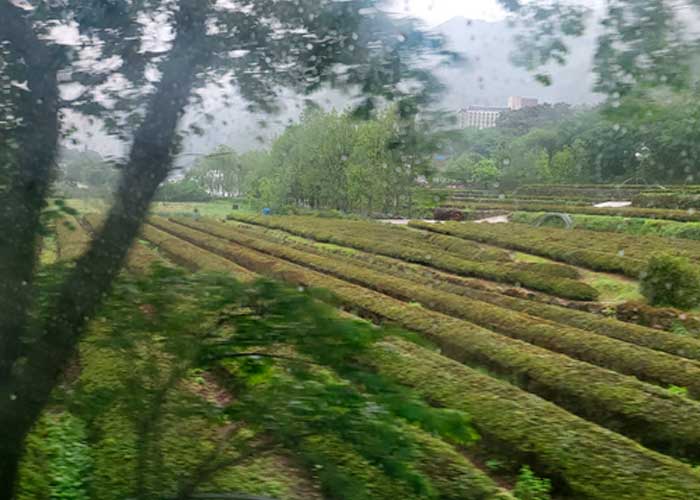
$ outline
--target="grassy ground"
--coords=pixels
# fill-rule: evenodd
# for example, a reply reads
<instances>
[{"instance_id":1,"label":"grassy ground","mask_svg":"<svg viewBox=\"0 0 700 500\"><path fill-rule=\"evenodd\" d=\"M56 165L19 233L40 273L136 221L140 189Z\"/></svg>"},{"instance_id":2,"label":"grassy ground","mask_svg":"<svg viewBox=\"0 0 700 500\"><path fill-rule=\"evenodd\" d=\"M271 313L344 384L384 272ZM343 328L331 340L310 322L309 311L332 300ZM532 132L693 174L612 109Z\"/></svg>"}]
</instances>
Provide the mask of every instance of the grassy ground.
<instances>
[{"instance_id":1,"label":"grassy ground","mask_svg":"<svg viewBox=\"0 0 700 500\"><path fill-rule=\"evenodd\" d=\"M202 216L218 218L223 218L232 211L233 202L229 200L215 200L208 202L154 202L151 206L152 213L160 215L193 215L196 209ZM107 211L109 207L109 203L103 199L93 198L85 199L70 199L66 201L68 205L83 214ZM252 212L253 210L241 204L239 209L244 212Z\"/></svg>"},{"instance_id":2,"label":"grassy ground","mask_svg":"<svg viewBox=\"0 0 700 500\"><path fill-rule=\"evenodd\" d=\"M595 272L582 269L583 281L597 289L600 292L599 301L605 303L619 303L627 301L644 301L643 297L639 292L639 287L638 282L626 277L612 274Z\"/></svg>"},{"instance_id":3,"label":"grassy ground","mask_svg":"<svg viewBox=\"0 0 700 500\"><path fill-rule=\"evenodd\" d=\"M233 203L227 200L214 200L216 201L187 203L177 202L156 202L152 204L151 212L158 215L191 215L195 213L195 209L202 216L218 218L219 219L223 218L231 212ZM252 211L243 206L243 211L248 212Z\"/></svg>"},{"instance_id":4,"label":"grassy ground","mask_svg":"<svg viewBox=\"0 0 700 500\"><path fill-rule=\"evenodd\" d=\"M66 200L68 206L77 210L82 214L90 213L101 212L105 211L108 207L108 203L104 200L99 198L89 198L81 199L74 198Z\"/></svg>"}]
</instances>

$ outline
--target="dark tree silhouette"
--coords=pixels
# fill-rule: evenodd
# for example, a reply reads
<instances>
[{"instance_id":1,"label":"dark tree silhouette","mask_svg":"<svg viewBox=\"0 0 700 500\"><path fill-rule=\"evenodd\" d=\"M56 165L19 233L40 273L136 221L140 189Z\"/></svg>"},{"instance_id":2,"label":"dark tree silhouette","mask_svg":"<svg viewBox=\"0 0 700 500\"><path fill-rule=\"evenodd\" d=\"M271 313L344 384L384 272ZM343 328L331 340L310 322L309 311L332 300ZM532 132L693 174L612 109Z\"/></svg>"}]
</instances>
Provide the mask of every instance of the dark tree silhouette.
<instances>
[{"instance_id":1,"label":"dark tree silhouette","mask_svg":"<svg viewBox=\"0 0 700 500\"><path fill-rule=\"evenodd\" d=\"M185 110L201 102L201 89L212 83L246 99L253 110L274 111L276 94L284 87L304 94L328 85L345 88L361 96L363 109L372 109L377 98L391 100L407 97L398 83L411 80L411 99L424 104L438 87L430 72L414 64L426 55L442 54L441 41L418 30L411 20L392 20L380 10L377 0L341 2L326 0L247 0L228 2L210 0L17 2L0 0L0 61L2 89L0 96L0 383L0 499L12 498L24 438L35 422L75 350L85 326L109 290L141 225L157 187L169 176L182 134L178 123ZM56 174L56 157L60 138L68 133L66 114L80 112L130 144L128 156L119 164L122 175L105 223L90 246L39 311L35 286L39 237L51 184ZM56 34L57 26L75 34L68 40Z\"/></svg>"}]
</instances>

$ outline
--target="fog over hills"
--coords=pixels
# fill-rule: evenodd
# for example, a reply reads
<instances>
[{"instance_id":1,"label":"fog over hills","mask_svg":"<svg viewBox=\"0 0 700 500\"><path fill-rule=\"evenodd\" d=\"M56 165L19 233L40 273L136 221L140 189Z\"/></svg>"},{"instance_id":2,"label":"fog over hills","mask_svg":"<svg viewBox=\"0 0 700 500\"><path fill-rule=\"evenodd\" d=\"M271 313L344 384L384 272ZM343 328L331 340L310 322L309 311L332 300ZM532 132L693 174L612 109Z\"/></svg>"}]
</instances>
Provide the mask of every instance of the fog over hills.
<instances>
[{"instance_id":1,"label":"fog over hills","mask_svg":"<svg viewBox=\"0 0 700 500\"><path fill-rule=\"evenodd\" d=\"M601 97L593 93L594 75L592 71L592 60L596 35L589 30L585 36L567 41L571 51L566 66L554 65L545 69L552 75L553 83L549 86L545 86L535 80L533 75L524 69L516 67L510 60L511 54L517 49L513 37L517 32L507 21L493 22L469 20L462 17L456 17L432 29L446 37L450 49L461 53L465 60L449 68L442 68L437 72L448 88L440 104L443 109L452 111L471 104L495 106L506 106L508 96L517 95L537 98L542 102L564 102L572 104L592 104L600 101ZM187 151L205 152L210 151L219 144L227 144L241 151L261 147L279 133L290 120L296 120L302 108L302 99L287 95L282 101L285 111L276 117L257 117L246 112L241 105L227 110L216 109L216 101L212 99L211 110L219 119L225 120L226 124L208 128L205 136L188 138ZM314 97L323 108L344 109L350 102L337 93L323 92ZM257 124L263 119L267 126L263 129Z\"/></svg>"},{"instance_id":2,"label":"fog over hills","mask_svg":"<svg viewBox=\"0 0 700 500\"><path fill-rule=\"evenodd\" d=\"M553 79L552 85L547 87L536 81L531 73L514 66L509 57L517 49L513 38L516 32L507 21L492 22L468 20L463 17L456 17L432 29L446 37L449 48L463 55L465 60L448 68L442 68L437 72L449 88L438 105L447 111L453 111L471 104L495 106L506 106L508 96L515 95L538 98L542 102L566 102L572 104L592 104L600 101L601 97L593 93L592 57L595 44L595 35L589 29L585 36L567 41L571 51L566 65L547 68ZM262 116L246 112L244 101L237 100L228 108L222 106L219 92L212 88L204 91L204 111L212 114L215 119L213 123L205 123L201 110L187 113L183 120L184 128L195 122L204 128L204 135L190 136L184 141L184 154L177 159L177 165L186 166L196 161L199 155L208 153L222 143L242 152L265 147L291 122L297 120L303 108L304 98L287 93L281 98L282 112L275 116ZM82 145L108 156L121 156L126 152L124 145L89 126L82 120L76 119L77 128L86 131L91 128L94 135L91 139L81 133ZM325 91L312 96L317 103L327 109L344 109L350 105L349 99L338 92Z\"/></svg>"},{"instance_id":3,"label":"fog over hills","mask_svg":"<svg viewBox=\"0 0 700 500\"><path fill-rule=\"evenodd\" d=\"M517 49L513 37L518 32L507 21L493 22L468 20L462 17L456 17L438 26L434 30L444 35L449 41L449 48L462 54L466 60L457 67L441 70L440 75L448 84L449 90L443 102L445 108L456 109L471 104L495 106L505 106L509 95L517 95L537 98L542 102L566 102L572 104L592 104L600 101L601 97L593 93L592 89L595 79L592 69L592 60L595 43L595 35L590 29L583 37L567 40L570 52L566 66L553 65L545 69L552 75L553 83L547 87L534 80L533 75L522 68L515 67L509 57Z\"/></svg>"}]
</instances>

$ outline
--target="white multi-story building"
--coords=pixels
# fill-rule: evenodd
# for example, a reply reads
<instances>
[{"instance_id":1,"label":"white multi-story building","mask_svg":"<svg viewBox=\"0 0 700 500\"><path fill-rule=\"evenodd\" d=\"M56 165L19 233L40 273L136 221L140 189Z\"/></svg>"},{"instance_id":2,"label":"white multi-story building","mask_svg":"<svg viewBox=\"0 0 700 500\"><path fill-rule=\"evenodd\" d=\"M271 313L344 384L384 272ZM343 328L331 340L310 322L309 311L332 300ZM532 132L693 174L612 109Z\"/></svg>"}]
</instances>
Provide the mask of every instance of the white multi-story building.
<instances>
[{"instance_id":1,"label":"white multi-story building","mask_svg":"<svg viewBox=\"0 0 700 500\"><path fill-rule=\"evenodd\" d=\"M503 112L510 111L516 111L521 109L538 105L538 100L536 99L517 96L512 96L508 98L508 107L495 107L471 105L458 111L457 118L459 128L476 128L480 129L496 127L498 118Z\"/></svg>"},{"instance_id":2,"label":"white multi-story building","mask_svg":"<svg viewBox=\"0 0 700 500\"><path fill-rule=\"evenodd\" d=\"M477 128L481 129L486 128L492 128L496 126L496 122L501 113L507 110L507 108L502 108L482 106L469 106L458 111L458 123L460 128Z\"/></svg>"}]
</instances>

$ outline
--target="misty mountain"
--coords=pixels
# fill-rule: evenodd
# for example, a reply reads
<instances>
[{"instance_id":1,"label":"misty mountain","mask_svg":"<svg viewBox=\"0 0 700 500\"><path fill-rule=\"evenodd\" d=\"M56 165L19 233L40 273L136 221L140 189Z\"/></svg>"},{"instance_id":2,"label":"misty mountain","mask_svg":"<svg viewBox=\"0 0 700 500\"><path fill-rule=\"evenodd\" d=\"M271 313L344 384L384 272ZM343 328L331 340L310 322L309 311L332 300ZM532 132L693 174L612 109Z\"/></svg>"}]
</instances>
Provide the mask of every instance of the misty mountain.
<instances>
[{"instance_id":1,"label":"misty mountain","mask_svg":"<svg viewBox=\"0 0 700 500\"><path fill-rule=\"evenodd\" d=\"M535 81L533 75L513 65L509 57L517 49L513 38L516 32L506 21L492 22L469 20L462 17L456 17L432 29L446 37L449 48L464 55L464 61L438 71L438 75L446 84L448 89L438 106L448 111L455 111L469 104L496 106L506 106L508 97L512 95L538 98L542 102L566 102L572 104L589 104L599 102L602 98L592 92L594 77L592 70L592 57L595 45L595 35L589 30L584 37L568 40L571 51L567 65L548 68L553 78L553 85L546 87ZM343 110L351 105L350 97L339 92L325 90L310 96L297 96L287 93L281 97L282 112L273 116L255 114L246 110L246 103L241 99L234 99L230 107L222 106L220 92L213 88L203 91L204 109L187 112L181 126L186 129L193 124L199 125L205 132L201 135L190 135L185 140L183 153L176 160L177 165L186 167L224 143L240 152L267 147L285 127L299 118L306 98L310 97L325 109ZM86 145L101 152L106 157L119 157L125 155L125 145L90 126L82 117L73 117L72 122L84 133L80 135ZM214 122L208 123L203 119L206 112L214 116Z\"/></svg>"},{"instance_id":2,"label":"misty mountain","mask_svg":"<svg viewBox=\"0 0 700 500\"><path fill-rule=\"evenodd\" d=\"M456 17L432 29L448 39L449 48L463 55L465 60L460 64L440 70L439 75L449 88L442 105L448 109L458 109L472 104L494 106L506 106L508 96L515 95L538 98L542 102L564 102L572 104L590 104L598 102L603 98L592 91L595 77L592 71L592 60L595 47L595 31L589 29L583 37L567 40L570 52L566 65L553 65L545 68L552 75L553 84L547 87L536 81L531 73L511 63L511 56L516 50L514 35L518 32L506 21L492 22L469 20L462 17Z\"/></svg>"},{"instance_id":3,"label":"misty mountain","mask_svg":"<svg viewBox=\"0 0 700 500\"><path fill-rule=\"evenodd\" d=\"M441 68L437 74L449 88L437 106L450 112L471 104L494 106L506 106L508 97L514 95L538 98L542 102L578 104L590 104L598 102L603 98L593 93L594 75L592 71L592 60L596 37L589 29L584 37L568 40L571 51L566 65L547 67L553 78L553 84L547 87L536 81L531 73L514 65L509 58L517 48L513 38L516 32L507 21L495 22L477 21L456 17L432 29L445 37L450 49L463 55L464 60L447 68ZM226 144L241 152L266 146L291 123L297 120L303 108L304 97L286 94L282 100L283 112L275 116L261 116L247 112L243 102L237 103L229 109L222 108L217 95L213 92L205 98L205 108L215 116L217 124L206 128L204 136L192 136L187 139L185 150L189 153L179 159L179 164L188 165L197 159L196 153L210 152L221 144ZM341 110L349 107L352 101L338 92L322 91L311 97L323 108ZM185 123L198 121L195 116L185 116Z\"/></svg>"}]
</instances>

